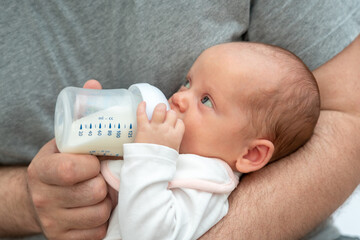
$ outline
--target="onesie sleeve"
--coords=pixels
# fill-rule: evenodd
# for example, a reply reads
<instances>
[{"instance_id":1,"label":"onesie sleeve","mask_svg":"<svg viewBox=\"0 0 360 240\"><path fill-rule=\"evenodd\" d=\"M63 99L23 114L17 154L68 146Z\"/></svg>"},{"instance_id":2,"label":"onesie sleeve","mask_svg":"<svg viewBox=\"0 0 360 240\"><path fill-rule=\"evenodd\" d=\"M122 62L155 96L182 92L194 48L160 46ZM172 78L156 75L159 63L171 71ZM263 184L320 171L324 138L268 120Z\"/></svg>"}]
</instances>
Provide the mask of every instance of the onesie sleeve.
<instances>
[{"instance_id":1,"label":"onesie sleeve","mask_svg":"<svg viewBox=\"0 0 360 240\"><path fill-rule=\"evenodd\" d=\"M168 185L175 175L177 160L179 156L176 151L167 147L153 144L126 144L124 147L124 163L121 170L120 179L120 185L118 207L120 231L123 239L155 239L159 240L164 239L196 239L204 233L227 213L228 207L227 198L228 194L218 194L190 189L178 188L169 190Z\"/></svg>"},{"instance_id":2,"label":"onesie sleeve","mask_svg":"<svg viewBox=\"0 0 360 240\"><path fill-rule=\"evenodd\" d=\"M247 34L247 40L255 42L261 42L276 45L287 49L300 57L309 68L313 70L328 61L340 52L358 36L360 31L360 1L356 0L342 1L333 0L323 1L301 1L285 0L273 1L269 5L267 1L254 0L252 4L249 28Z\"/></svg>"}]
</instances>

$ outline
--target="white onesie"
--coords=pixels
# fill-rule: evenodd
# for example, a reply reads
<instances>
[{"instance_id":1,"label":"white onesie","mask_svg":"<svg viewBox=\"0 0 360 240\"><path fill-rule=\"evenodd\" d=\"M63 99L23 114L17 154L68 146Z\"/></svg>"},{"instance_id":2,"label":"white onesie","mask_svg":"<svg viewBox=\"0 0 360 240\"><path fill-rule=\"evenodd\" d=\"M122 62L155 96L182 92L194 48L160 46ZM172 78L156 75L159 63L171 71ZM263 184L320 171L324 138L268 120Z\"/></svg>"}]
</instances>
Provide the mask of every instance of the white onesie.
<instances>
[{"instance_id":1,"label":"white onesie","mask_svg":"<svg viewBox=\"0 0 360 240\"><path fill-rule=\"evenodd\" d=\"M124 145L124 160L103 161L101 165L101 171L105 179L110 186L119 192L118 197L118 203L111 216L106 239L143 239L169 240L174 239L196 239L201 236L227 214L228 208L228 196L237 186L240 174L235 172L223 161L219 159L202 157L194 154L180 154L173 149L164 146L152 144L132 143Z\"/></svg>"}]
</instances>

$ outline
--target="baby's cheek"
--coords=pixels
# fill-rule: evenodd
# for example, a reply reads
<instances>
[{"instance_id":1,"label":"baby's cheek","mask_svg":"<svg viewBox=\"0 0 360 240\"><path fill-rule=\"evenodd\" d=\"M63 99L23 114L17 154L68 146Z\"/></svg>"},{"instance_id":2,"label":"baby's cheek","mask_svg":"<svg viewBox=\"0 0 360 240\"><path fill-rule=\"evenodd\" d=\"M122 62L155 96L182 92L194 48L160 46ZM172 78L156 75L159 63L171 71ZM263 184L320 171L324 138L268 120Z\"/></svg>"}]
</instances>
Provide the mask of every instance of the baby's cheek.
<instances>
[{"instance_id":1,"label":"baby's cheek","mask_svg":"<svg viewBox=\"0 0 360 240\"><path fill-rule=\"evenodd\" d=\"M189 154L199 154L199 148L202 142L201 137L197 137L196 134L196 132L192 132L191 129L187 129L185 126L185 132L182 141L180 145L180 153Z\"/></svg>"},{"instance_id":2,"label":"baby's cheek","mask_svg":"<svg viewBox=\"0 0 360 240\"><path fill-rule=\"evenodd\" d=\"M185 134L184 132L183 138L180 145L179 152L180 154L193 153L192 151L191 153L191 147L190 147L192 142L191 141L191 137L189 137L188 133L187 135L187 131L185 128Z\"/></svg>"}]
</instances>

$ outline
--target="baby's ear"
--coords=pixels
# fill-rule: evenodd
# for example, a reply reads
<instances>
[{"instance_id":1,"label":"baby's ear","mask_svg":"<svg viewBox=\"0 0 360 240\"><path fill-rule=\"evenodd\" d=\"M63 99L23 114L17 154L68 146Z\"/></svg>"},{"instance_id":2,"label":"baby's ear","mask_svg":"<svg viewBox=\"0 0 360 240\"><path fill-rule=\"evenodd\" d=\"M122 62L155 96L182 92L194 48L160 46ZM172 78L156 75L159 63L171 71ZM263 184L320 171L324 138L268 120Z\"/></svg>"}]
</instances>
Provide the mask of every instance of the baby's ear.
<instances>
[{"instance_id":1,"label":"baby's ear","mask_svg":"<svg viewBox=\"0 0 360 240\"><path fill-rule=\"evenodd\" d=\"M248 148L246 153L242 155L242 154L237 158L236 163L236 170L242 173L246 173L253 172L260 169L266 165L268 163L272 156L274 151L274 146L272 142L268 140L264 139L257 139L253 141L252 141Z\"/></svg>"}]
</instances>

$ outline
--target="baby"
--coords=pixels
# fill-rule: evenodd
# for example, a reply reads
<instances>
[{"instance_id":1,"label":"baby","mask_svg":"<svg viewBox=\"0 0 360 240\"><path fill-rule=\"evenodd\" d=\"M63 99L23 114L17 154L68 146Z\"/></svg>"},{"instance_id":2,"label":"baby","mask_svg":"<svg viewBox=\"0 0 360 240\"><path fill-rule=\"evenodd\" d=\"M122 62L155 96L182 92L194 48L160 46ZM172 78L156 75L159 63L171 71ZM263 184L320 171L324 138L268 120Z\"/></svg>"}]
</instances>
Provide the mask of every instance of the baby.
<instances>
[{"instance_id":1,"label":"baby","mask_svg":"<svg viewBox=\"0 0 360 240\"><path fill-rule=\"evenodd\" d=\"M240 174L252 172L260 169L269 163L290 154L300 147L311 137L320 112L320 101L317 84L312 74L301 60L291 53L278 47L257 43L236 42L217 45L206 50L197 58L186 77L186 83L169 100L171 110L167 111L164 104L157 106L150 121L146 118L144 102L139 105L137 113L138 128L135 143L124 145L124 160L102 162L102 173L111 187L118 191L118 204L112 213L106 239L197 239L227 214L228 208L227 198L237 185Z\"/></svg>"}]
</instances>

